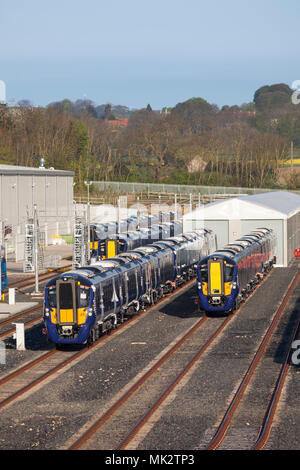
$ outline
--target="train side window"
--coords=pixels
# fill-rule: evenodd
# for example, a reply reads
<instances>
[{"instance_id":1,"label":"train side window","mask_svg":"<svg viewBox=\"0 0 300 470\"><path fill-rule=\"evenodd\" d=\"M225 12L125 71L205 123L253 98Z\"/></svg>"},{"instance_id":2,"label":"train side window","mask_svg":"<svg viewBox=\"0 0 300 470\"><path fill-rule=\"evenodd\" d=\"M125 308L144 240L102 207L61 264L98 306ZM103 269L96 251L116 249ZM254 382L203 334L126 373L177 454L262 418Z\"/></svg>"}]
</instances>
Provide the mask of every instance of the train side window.
<instances>
[{"instance_id":1,"label":"train side window","mask_svg":"<svg viewBox=\"0 0 300 470\"><path fill-rule=\"evenodd\" d=\"M204 282L208 282L208 268L207 264L203 265L200 265L200 271L201 281Z\"/></svg>"},{"instance_id":2,"label":"train side window","mask_svg":"<svg viewBox=\"0 0 300 470\"><path fill-rule=\"evenodd\" d=\"M84 308L88 306L89 305L90 295L90 289L86 287L82 286L80 286L79 293L79 304L80 308Z\"/></svg>"},{"instance_id":3,"label":"train side window","mask_svg":"<svg viewBox=\"0 0 300 470\"><path fill-rule=\"evenodd\" d=\"M224 268L224 282L232 282L234 273L234 265L225 265Z\"/></svg>"}]
</instances>

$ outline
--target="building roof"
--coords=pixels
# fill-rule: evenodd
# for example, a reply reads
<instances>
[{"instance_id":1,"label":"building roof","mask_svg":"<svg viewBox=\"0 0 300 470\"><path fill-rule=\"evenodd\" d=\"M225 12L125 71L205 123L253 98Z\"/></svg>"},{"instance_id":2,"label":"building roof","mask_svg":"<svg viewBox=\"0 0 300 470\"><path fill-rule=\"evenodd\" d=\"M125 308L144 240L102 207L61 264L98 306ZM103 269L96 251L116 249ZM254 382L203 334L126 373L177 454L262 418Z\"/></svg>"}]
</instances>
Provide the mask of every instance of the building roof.
<instances>
[{"instance_id":1,"label":"building roof","mask_svg":"<svg viewBox=\"0 0 300 470\"><path fill-rule=\"evenodd\" d=\"M37 167L29 167L10 165L0 165L0 174L19 175L32 175L67 176L74 176L74 171L57 170L53 168Z\"/></svg>"},{"instance_id":2,"label":"building roof","mask_svg":"<svg viewBox=\"0 0 300 470\"><path fill-rule=\"evenodd\" d=\"M249 219L283 219L288 218L300 211L300 195L286 191L276 191L246 196L241 196L214 202L201 207L185 215L183 219L190 220L196 219L211 220L226 220Z\"/></svg>"}]
</instances>

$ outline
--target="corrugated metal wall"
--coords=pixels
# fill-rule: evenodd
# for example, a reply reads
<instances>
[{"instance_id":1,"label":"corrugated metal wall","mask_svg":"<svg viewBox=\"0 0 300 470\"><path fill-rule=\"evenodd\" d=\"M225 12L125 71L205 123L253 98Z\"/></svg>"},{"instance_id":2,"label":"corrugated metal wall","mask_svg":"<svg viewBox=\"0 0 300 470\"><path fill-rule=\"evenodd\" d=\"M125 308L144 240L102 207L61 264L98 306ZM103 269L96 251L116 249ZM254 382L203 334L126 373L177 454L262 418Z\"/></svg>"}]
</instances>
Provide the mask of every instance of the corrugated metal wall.
<instances>
[{"instance_id":1,"label":"corrugated metal wall","mask_svg":"<svg viewBox=\"0 0 300 470\"><path fill-rule=\"evenodd\" d=\"M33 205L37 203L37 208L39 217L50 217L60 218L72 216L73 212L73 176L43 175L22 175L18 174L14 175L0 174L1 211L0 216L3 219L7 219L8 223L15 225L22 223L27 214L32 215Z\"/></svg>"},{"instance_id":2,"label":"corrugated metal wall","mask_svg":"<svg viewBox=\"0 0 300 470\"><path fill-rule=\"evenodd\" d=\"M294 258L294 253L295 249L299 249L300 247L300 212L298 212L298 213L294 215L287 220L287 256L288 262L292 259Z\"/></svg>"},{"instance_id":3,"label":"corrugated metal wall","mask_svg":"<svg viewBox=\"0 0 300 470\"><path fill-rule=\"evenodd\" d=\"M19 245L17 250L19 259L22 259L25 227L27 216L32 217L34 204L36 204L40 228L47 231L46 236L48 243L52 243L53 235L65 234L72 233L74 216L73 193L73 174L69 172L48 171L40 170L31 171L29 167L28 171L24 170L0 171L0 195L1 199L0 208L0 222L4 222L5 225L12 226L12 244Z\"/></svg>"},{"instance_id":4,"label":"corrugated metal wall","mask_svg":"<svg viewBox=\"0 0 300 470\"><path fill-rule=\"evenodd\" d=\"M298 215L288 221L288 249L286 246L285 226L284 219L272 220L262 220L258 219L248 220L239 220L240 224L232 223L238 221L224 220L184 220L184 231L187 231L199 228L207 228L212 230L217 236L218 249L240 237L260 227L264 227L272 229L275 231L277 238L277 253L278 259L277 264L283 266L287 266L288 262L292 259L294 250L297 246L300 247L300 212ZM288 252L288 257L286 254L286 249Z\"/></svg>"}]
</instances>

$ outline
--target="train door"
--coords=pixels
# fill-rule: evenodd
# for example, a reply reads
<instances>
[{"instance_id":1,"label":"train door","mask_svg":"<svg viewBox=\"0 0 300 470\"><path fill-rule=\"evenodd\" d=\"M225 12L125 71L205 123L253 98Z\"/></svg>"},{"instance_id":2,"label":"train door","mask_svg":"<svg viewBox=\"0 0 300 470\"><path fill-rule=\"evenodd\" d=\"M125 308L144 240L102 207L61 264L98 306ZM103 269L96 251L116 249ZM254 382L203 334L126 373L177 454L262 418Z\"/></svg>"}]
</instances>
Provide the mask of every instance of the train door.
<instances>
[{"instance_id":1,"label":"train door","mask_svg":"<svg viewBox=\"0 0 300 470\"><path fill-rule=\"evenodd\" d=\"M136 292L137 290L136 298L139 299L141 297L142 293L142 284L141 271L140 266L136 266L135 270L136 274L136 283L137 287Z\"/></svg>"},{"instance_id":2,"label":"train door","mask_svg":"<svg viewBox=\"0 0 300 470\"><path fill-rule=\"evenodd\" d=\"M128 274L129 273L125 272L122 277L122 281L123 297L125 305L126 309L127 308L129 301L128 283Z\"/></svg>"},{"instance_id":3,"label":"train door","mask_svg":"<svg viewBox=\"0 0 300 470\"><path fill-rule=\"evenodd\" d=\"M75 279L69 277L65 282L63 279L59 279L56 281L57 301L57 320L58 324L71 325L76 324L77 320L77 307L76 288Z\"/></svg>"},{"instance_id":4,"label":"train door","mask_svg":"<svg viewBox=\"0 0 300 470\"><path fill-rule=\"evenodd\" d=\"M113 284L113 311L115 315L120 309L120 298L118 294L119 292L118 276L116 276L112 278Z\"/></svg>"},{"instance_id":5,"label":"train door","mask_svg":"<svg viewBox=\"0 0 300 470\"><path fill-rule=\"evenodd\" d=\"M106 240L106 258L111 258L116 256L117 254L117 240Z\"/></svg>"},{"instance_id":6,"label":"train door","mask_svg":"<svg viewBox=\"0 0 300 470\"><path fill-rule=\"evenodd\" d=\"M153 259L153 265L152 263L153 269L153 276L154 286L152 286L156 289L158 286L158 282L159 276L158 272L159 268L158 263L158 259L156 258Z\"/></svg>"},{"instance_id":7,"label":"train door","mask_svg":"<svg viewBox=\"0 0 300 470\"><path fill-rule=\"evenodd\" d=\"M151 274L151 269L150 264L151 263L147 262L143 265L143 269L144 289L144 294L148 295L150 290Z\"/></svg>"},{"instance_id":8,"label":"train door","mask_svg":"<svg viewBox=\"0 0 300 470\"><path fill-rule=\"evenodd\" d=\"M104 312L105 316L108 314L113 313L115 308L114 287L114 285L111 278L108 278L103 284L103 296Z\"/></svg>"},{"instance_id":9,"label":"train door","mask_svg":"<svg viewBox=\"0 0 300 470\"><path fill-rule=\"evenodd\" d=\"M224 295L224 279L223 264L223 260L219 259L209 259L208 264L208 295Z\"/></svg>"}]
</instances>

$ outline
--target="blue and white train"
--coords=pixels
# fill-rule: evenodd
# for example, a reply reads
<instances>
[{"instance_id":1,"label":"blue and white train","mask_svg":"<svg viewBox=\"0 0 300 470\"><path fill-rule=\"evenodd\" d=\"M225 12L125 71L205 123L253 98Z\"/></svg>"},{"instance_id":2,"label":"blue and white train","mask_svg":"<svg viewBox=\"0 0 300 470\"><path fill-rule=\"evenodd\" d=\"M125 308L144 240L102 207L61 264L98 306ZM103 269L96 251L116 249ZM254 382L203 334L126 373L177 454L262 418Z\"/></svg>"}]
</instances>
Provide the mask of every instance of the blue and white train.
<instances>
[{"instance_id":1,"label":"blue and white train","mask_svg":"<svg viewBox=\"0 0 300 470\"><path fill-rule=\"evenodd\" d=\"M198 261L216 249L216 242L215 235L210 231L204 229L153 243L102 261L58 275L48 282L45 287L44 304L44 319L45 327L49 340L57 344L80 344L91 343L102 334L114 328L127 317L133 315L148 306L153 304L164 295L195 276Z\"/></svg>"},{"instance_id":2,"label":"blue and white train","mask_svg":"<svg viewBox=\"0 0 300 470\"><path fill-rule=\"evenodd\" d=\"M199 261L197 269L197 288L199 299L201 309L207 312L221 312L230 313L238 307L241 301L243 301L258 283L272 267L276 262L276 238L273 230L265 228L259 228L254 231L227 245L223 248L215 251Z\"/></svg>"}]
</instances>

